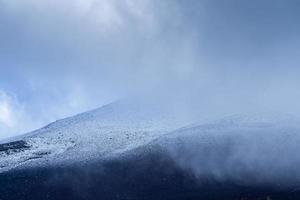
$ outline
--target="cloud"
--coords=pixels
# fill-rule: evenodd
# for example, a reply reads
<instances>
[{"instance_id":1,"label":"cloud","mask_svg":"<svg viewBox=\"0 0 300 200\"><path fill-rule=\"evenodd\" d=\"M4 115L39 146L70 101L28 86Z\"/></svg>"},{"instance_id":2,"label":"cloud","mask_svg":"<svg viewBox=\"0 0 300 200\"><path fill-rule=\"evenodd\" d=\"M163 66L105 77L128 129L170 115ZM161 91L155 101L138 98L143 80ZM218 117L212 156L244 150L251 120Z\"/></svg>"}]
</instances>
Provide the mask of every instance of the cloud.
<instances>
[{"instance_id":1,"label":"cloud","mask_svg":"<svg viewBox=\"0 0 300 200\"><path fill-rule=\"evenodd\" d=\"M296 112L300 112L296 102L299 94L295 86L299 83L297 79L299 58L297 54L299 48L298 29L294 27L297 18L295 10L291 9L288 16L284 14L285 6L290 7L289 3L281 6L253 1L245 3L232 1L224 3L217 1L193 1L189 3L180 1L138 0L46 0L42 1L36 0L21 1L17 0L0 0L0 82L1 88L14 96L30 118L45 124L51 121L103 105L119 98L133 94L141 94L150 93L154 96L163 96L164 100L170 100L174 110L178 109L187 115L217 116L234 113L266 109ZM259 10L253 14L252 5L260 5Z\"/></svg>"},{"instance_id":2,"label":"cloud","mask_svg":"<svg viewBox=\"0 0 300 200\"><path fill-rule=\"evenodd\" d=\"M14 124L14 123L11 111L11 105L9 105L9 97L5 94L2 91L0 94L0 120L2 124L8 127L12 127Z\"/></svg>"},{"instance_id":3,"label":"cloud","mask_svg":"<svg viewBox=\"0 0 300 200\"><path fill-rule=\"evenodd\" d=\"M0 53L0 84L4 91L8 91L11 99L5 108L10 114L13 122L18 121L15 125L20 128L5 129L7 137L25 132L29 129L24 127L38 128L42 124L94 108L145 88L152 88L161 83L162 80L172 68L167 66L169 58L173 53L169 46L175 39L168 41L164 34L164 26L174 27L174 22L165 14L175 9L176 4L170 5L156 1L145 1L127 0L123 1L109 0L44 1L30 0L26 2L0 0L0 40L1 44ZM19 111L21 117L16 117L15 109ZM161 68L164 62L167 69ZM28 119L25 126L25 118Z\"/></svg>"},{"instance_id":4,"label":"cloud","mask_svg":"<svg viewBox=\"0 0 300 200\"><path fill-rule=\"evenodd\" d=\"M129 0L122 1L112 0L77 0L73 1L69 0L61 1L56 0L52 1L48 0L42 2L35 0L31 0L24 2L16 0L9 1L5 0L1 0L2 8L2 15L7 16L11 22L15 20L16 23L23 23L18 25L22 32L41 38L53 40L57 39L59 42L66 43L70 42L74 39L78 39L78 42L85 42L81 39L92 40L109 38L115 34L120 34L121 31L124 37L131 31L138 31L148 34L155 29L155 26L160 23L160 15L156 10L158 4L148 0L143 1ZM86 36L93 38L80 38Z\"/></svg>"},{"instance_id":5,"label":"cloud","mask_svg":"<svg viewBox=\"0 0 300 200\"><path fill-rule=\"evenodd\" d=\"M8 136L13 136L22 133L22 131L28 131L36 126L32 126L34 125L38 125L38 121L34 124L31 120L30 118L25 111L23 106L20 104L16 98L1 90L0 91L0 139L2 139Z\"/></svg>"}]
</instances>

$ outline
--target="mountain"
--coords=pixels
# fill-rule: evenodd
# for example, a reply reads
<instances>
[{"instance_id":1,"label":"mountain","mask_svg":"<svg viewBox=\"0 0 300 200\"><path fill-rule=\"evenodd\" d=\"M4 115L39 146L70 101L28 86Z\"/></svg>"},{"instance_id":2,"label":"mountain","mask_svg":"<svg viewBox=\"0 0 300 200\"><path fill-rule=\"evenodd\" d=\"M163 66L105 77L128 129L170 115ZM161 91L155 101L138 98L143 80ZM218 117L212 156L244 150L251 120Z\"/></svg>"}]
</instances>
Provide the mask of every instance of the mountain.
<instances>
[{"instance_id":1,"label":"mountain","mask_svg":"<svg viewBox=\"0 0 300 200\"><path fill-rule=\"evenodd\" d=\"M110 104L101 108L72 117L57 121L43 128L0 144L0 200L13 199L25 200L46 199L83 199L87 200L96 199L213 199L300 199L300 174L299 141L300 126L299 120L291 116L274 114L254 115L237 115L206 123L188 125L180 116L165 112L164 107L126 102L122 101Z\"/></svg>"}]
</instances>

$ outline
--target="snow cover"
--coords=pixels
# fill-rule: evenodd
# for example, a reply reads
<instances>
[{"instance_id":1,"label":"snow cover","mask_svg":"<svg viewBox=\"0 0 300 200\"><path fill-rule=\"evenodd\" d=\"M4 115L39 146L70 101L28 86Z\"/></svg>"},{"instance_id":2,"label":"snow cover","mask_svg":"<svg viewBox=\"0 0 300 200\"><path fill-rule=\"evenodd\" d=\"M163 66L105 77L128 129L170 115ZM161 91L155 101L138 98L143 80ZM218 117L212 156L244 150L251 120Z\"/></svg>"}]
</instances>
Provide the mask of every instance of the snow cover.
<instances>
[{"instance_id":1,"label":"snow cover","mask_svg":"<svg viewBox=\"0 0 300 200\"><path fill-rule=\"evenodd\" d=\"M35 131L13 139L13 141L24 140L31 148L18 151L12 151L0 152L0 173L18 167L16 168L59 164L68 164L76 162L83 163L98 158L103 158L121 153L147 143L169 131L180 126L177 121L170 116L165 116L161 114L158 107L153 107L125 102L117 102L79 115L54 122L41 129Z\"/></svg>"}]
</instances>

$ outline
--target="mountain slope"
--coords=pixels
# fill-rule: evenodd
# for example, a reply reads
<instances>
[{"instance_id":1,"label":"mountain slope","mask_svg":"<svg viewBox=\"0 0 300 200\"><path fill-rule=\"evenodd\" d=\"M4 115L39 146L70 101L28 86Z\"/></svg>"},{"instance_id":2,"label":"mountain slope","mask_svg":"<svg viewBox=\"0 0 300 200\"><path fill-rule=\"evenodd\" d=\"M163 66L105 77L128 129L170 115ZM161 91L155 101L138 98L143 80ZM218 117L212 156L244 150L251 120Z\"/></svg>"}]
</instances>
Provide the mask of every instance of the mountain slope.
<instances>
[{"instance_id":1,"label":"mountain slope","mask_svg":"<svg viewBox=\"0 0 300 200\"><path fill-rule=\"evenodd\" d=\"M18 141L1 146L0 150L11 151L11 159L26 152L34 153L33 145L27 145L38 138L41 142L37 143L36 149L47 148L54 150L50 153L17 165L16 170L9 170L0 174L0 199L6 200L15 199L25 200L46 199L57 200L128 199L161 200L170 199L176 200L183 199L215 200L250 199L254 200L263 199L273 199L277 200L300 199L300 175L299 168L300 164L299 151L299 122L292 117L279 117L275 115L233 116L207 124L194 125L170 131L173 127L161 125L173 121L150 111L146 116L131 109L122 111L114 105L100 109L57 122L41 130L23 137ZM70 146L60 153L56 149L63 149L72 135L75 145L70 140ZM62 135L60 139L52 138L57 137L56 130L60 130ZM108 145L104 142L112 135L113 140ZM95 127L104 128L108 131L94 131ZM134 139L127 142L127 133ZM95 137L95 141L83 137ZM82 136L83 129L87 135ZM106 133L102 136L98 136L99 133Z\"/></svg>"},{"instance_id":2,"label":"mountain slope","mask_svg":"<svg viewBox=\"0 0 300 200\"><path fill-rule=\"evenodd\" d=\"M103 159L109 156L110 157L145 144L175 128L182 126L176 119L161 113L160 108L154 106L123 101L110 104L101 108L58 121L54 122L43 128L14 139L17 143L13 143L3 144L0 148L0 172L6 171L15 168L55 165L66 165L74 163L81 163L88 162L97 159ZM4 147L9 145L10 148Z\"/></svg>"}]
</instances>

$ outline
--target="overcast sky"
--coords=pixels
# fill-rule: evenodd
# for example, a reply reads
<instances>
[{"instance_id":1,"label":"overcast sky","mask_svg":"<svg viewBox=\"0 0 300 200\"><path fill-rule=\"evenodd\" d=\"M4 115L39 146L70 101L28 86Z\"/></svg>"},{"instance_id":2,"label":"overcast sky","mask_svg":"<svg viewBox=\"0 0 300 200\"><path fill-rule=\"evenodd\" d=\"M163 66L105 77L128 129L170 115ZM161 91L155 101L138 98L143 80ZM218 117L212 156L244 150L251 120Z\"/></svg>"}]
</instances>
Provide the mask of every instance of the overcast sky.
<instances>
[{"instance_id":1,"label":"overcast sky","mask_svg":"<svg viewBox=\"0 0 300 200\"><path fill-rule=\"evenodd\" d=\"M216 114L224 115L261 110L292 113L296 114L300 113L300 70L299 66L300 52L300 0L164 0L14 0L0 0L0 139L33 130L52 121L97 107L132 94L138 94L142 91L157 91L160 95L168 91L167 95L172 102L180 102L179 106L188 114L195 110L203 115Z\"/></svg>"}]
</instances>

